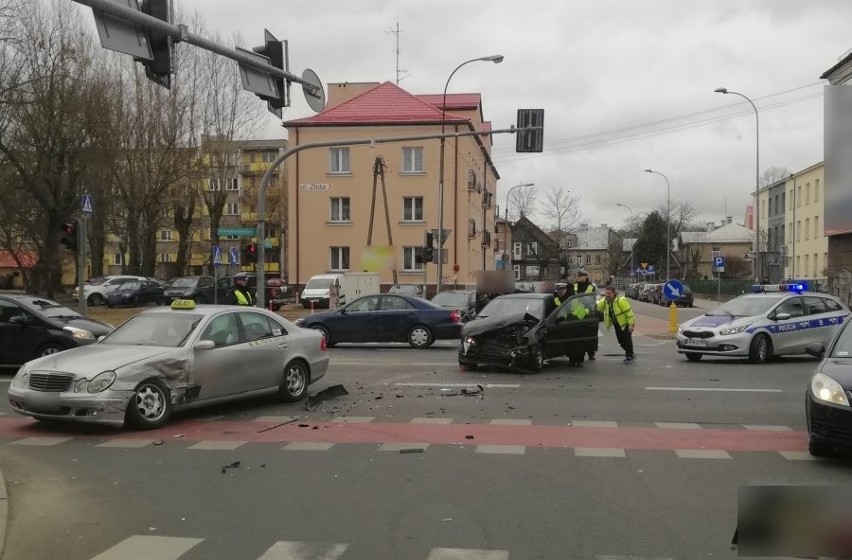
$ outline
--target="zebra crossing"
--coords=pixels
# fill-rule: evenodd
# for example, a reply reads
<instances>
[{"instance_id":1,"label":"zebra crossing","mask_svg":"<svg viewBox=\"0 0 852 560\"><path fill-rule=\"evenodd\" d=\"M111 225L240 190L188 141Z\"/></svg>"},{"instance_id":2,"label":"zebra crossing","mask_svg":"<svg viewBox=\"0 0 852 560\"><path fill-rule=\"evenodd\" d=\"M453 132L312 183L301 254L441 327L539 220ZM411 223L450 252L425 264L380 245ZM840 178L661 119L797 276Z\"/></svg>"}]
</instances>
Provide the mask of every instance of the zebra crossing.
<instances>
[{"instance_id":1,"label":"zebra crossing","mask_svg":"<svg viewBox=\"0 0 852 560\"><path fill-rule=\"evenodd\" d=\"M179 560L203 543L205 539L196 538L150 535L134 535L125 539L88 560ZM299 541L277 541L270 546L259 556L243 560L347 560L347 552L351 550L348 543L307 542ZM523 554L512 555L508 550L469 548L440 547L432 548L422 560L511 560L523 558ZM670 556L647 556L601 554L589 556L589 560L680 560Z\"/></svg>"}]
</instances>

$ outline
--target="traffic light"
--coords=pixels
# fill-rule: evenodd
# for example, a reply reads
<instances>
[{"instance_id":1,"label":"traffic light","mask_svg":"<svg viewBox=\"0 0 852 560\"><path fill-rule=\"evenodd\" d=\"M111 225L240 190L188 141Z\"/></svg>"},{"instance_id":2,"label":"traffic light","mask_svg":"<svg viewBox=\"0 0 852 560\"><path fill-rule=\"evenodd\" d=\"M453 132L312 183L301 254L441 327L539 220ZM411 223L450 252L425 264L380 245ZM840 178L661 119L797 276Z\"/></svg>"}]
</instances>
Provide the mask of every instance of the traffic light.
<instances>
[{"instance_id":1,"label":"traffic light","mask_svg":"<svg viewBox=\"0 0 852 560\"><path fill-rule=\"evenodd\" d=\"M242 259L243 263L249 264L253 264L257 262L257 245L253 243L247 245L243 247L242 252L243 257Z\"/></svg>"},{"instance_id":2,"label":"traffic light","mask_svg":"<svg viewBox=\"0 0 852 560\"><path fill-rule=\"evenodd\" d=\"M170 90L170 79L172 68L173 46L171 37L163 33L148 28L147 33L153 57L151 61L138 59L145 67L146 77L164 87ZM142 0L141 11L146 14L166 22L170 24L170 13L168 0Z\"/></svg>"},{"instance_id":3,"label":"traffic light","mask_svg":"<svg viewBox=\"0 0 852 560\"><path fill-rule=\"evenodd\" d=\"M254 47L252 50L257 53L268 58L270 65L285 71L284 42L280 41L266 29L265 31L265 45L261 47ZM275 97L257 94L260 97L268 102L268 110L280 118L282 116L281 109L287 106L286 94L284 78L280 76L270 76L271 79L275 86L278 95Z\"/></svg>"},{"instance_id":4,"label":"traffic light","mask_svg":"<svg viewBox=\"0 0 852 560\"><path fill-rule=\"evenodd\" d=\"M428 263L434 261L434 234L430 231L426 231L424 239L424 246L421 252L421 258L423 263Z\"/></svg>"},{"instance_id":5,"label":"traffic light","mask_svg":"<svg viewBox=\"0 0 852 560\"><path fill-rule=\"evenodd\" d=\"M425 246L422 250L422 259L424 263L434 262L434 247L430 246Z\"/></svg>"},{"instance_id":6,"label":"traffic light","mask_svg":"<svg viewBox=\"0 0 852 560\"><path fill-rule=\"evenodd\" d=\"M60 244L73 252L78 250L78 221L71 222L65 223L61 226L61 233Z\"/></svg>"},{"instance_id":7,"label":"traffic light","mask_svg":"<svg viewBox=\"0 0 852 560\"><path fill-rule=\"evenodd\" d=\"M516 133L516 153L543 152L543 131L544 109L518 109L517 114L517 128L522 129L526 128L537 127L537 130L520 131Z\"/></svg>"}]
</instances>

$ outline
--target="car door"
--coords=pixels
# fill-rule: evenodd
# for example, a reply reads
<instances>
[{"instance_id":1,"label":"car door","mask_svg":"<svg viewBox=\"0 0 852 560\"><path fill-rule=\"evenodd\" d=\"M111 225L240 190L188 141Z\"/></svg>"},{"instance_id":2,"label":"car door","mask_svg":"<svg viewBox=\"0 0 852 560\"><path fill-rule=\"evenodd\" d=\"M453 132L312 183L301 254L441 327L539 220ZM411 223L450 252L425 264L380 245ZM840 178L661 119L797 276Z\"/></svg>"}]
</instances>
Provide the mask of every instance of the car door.
<instances>
[{"instance_id":1,"label":"car door","mask_svg":"<svg viewBox=\"0 0 852 560\"><path fill-rule=\"evenodd\" d=\"M227 312L214 316L203 329L199 341L208 340L214 343L214 348L209 350L196 350L191 383L199 388L198 399L203 400L224 397L242 392L244 385L245 371L248 365L245 360L246 353L236 312Z\"/></svg>"},{"instance_id":2,"label":"car door","mask_svg":"<svg viewBox=\"0 0 852 560\"><path fill-rule=\"evenodd\" d=\"M214 303L214 281L212 277L204 276L198 279L196 291L198 296L202 296L205 303Z\"/></svg>"},{"instance_id":3,"label":"car door","mask_svg":"<svg viewBox=\"0 0 852 560\"><path fill-rule=\"evenodd\" d=\"M796 296L784 300L773 310L774 324L772 340L774 353L778 354L787 353L803 353L806 345L803 341L807 338L806 328L808 323L803 306L802 297Z\"/></svg>"},{"instance_id":4,"label":"car door","mask_svg":"<svg viewBox=\"0 0 852 560\"><path fill-rule=\"evenodd\" d=\"M832 329L828 319L832 315L832 311L827 304L827 300L817 296L803 296L804 309L808 320L808 330L802 335L806 335L806 340L805 345L813 343L822 343L827 347L836 329Z\"/></svg>"},{"instance_id":5,"label":"car door","mask_svg":"<svg viewBox=\"0 0 852 560\"><path fill-rule=\"evenodd\" d=\"M396 295L382 295L380 305L380 310L376 317L379 330L380 342L405 341L409 330L419 322L418 309L403 298Z\"/></svg>"},{"instance_id":6,"label":"car door","mask_svg":"<svg viewBox=\"0 0 852 560\"><path fill-rule=\"evenodd\" d=\"M375 342L380 340L379 329L377 322L377 317L379 306L379 295L372 295L359 298L344 307L334 317L332 339L337 342Z\"/></svg>"},{"instance_id":7,"label":"car door","mask_svg":"<svg viewBox=\"0 0 852 560\"><path fill-rule=\"evenodd\" d=\"M284 357L288 344L280 325L272 325L268 317L262 313L250 311L240 311L239 318L243 333L244 358L246 365L245 374L245 390L253 390L280 385L283 377Z\"/></svg>"},{"instance_id":8,"label":"car door","mask_svg":"<svg viewBox=\"0 0 852 560\"><path fill-rule=\"evenodd\" d=\"M545 345L547 357L553 357L598 350L598 320L596 312L596 300L594 294L582 294L570 297L555 311L546 319Z\"/></svg>"},{"instance_id":9,"label":"car door","mask_svg":"<svg viewBox=\"0 0 852 560\"><path fill-rule=\"evenodd\" d=\"M34 358L37 351L41 345L50 340L51 336L46 324L40 319L13 301L0 299L0 364L17 365L22 364ZM23 318L22 322L12 321L13 317Z\"/></svg>"}]
</instances>

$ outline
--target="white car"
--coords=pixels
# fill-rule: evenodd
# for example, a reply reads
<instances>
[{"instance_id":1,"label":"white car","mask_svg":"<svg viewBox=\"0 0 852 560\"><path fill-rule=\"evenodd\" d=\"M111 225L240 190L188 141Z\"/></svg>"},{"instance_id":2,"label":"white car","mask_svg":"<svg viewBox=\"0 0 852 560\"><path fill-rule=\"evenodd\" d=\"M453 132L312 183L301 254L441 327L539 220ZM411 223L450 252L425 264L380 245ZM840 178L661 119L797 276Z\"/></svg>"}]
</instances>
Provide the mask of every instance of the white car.
<instances>
[{"instance_id":1,"label":"white car","mask_svg":"<svg viewBox=\"0 0 852 560\"><path fill-rule=\"evenodd\" d=\"M86 303L91 306L102 305L106 303L108 295L113 292L121 285L127 282L134 281L140 282L149 279L142 276L116 275L94 278L86 282L83 287ZM72 295L75 300L79 301L79 287L75 287Z\"/></svg>"},{"instance_id":2,"label":"white car","mask_svg":"<svg viewBox=\"0 0 852 560\"><path fill-rule=\"evenodd\" d=\"M849 318L850 309L830 294L805 292L803 284L753 285L753 293L739 296L704 314L681 324L677 335L677 351L691 361L699 361L702 356L747 357L752 363L763 363L774 356L787 355L805 355L808 344L821 343L827 347L840 326Z\"/></svg>"}]
</instances>

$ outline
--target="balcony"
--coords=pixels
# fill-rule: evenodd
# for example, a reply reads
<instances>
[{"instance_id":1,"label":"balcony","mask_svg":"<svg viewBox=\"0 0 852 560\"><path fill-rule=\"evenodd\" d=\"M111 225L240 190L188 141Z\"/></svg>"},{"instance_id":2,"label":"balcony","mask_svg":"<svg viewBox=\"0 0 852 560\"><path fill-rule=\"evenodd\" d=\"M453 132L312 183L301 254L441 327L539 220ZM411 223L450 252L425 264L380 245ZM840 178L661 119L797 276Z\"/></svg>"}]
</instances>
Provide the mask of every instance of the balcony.
<instances>
[{"instance_id":1,"label":"balcony","mask_svg":"<svg viewBox=\"0 0 852 560\"><path fill-rule=\"evenodd\" d=\"M253 162L255 163L241 164L240 167L240 173L244 175L259 175L264 174L269 167L271 163L261 162ZM279 171L279 168L276 168L272 174L277 175Z\"/></svg>"}]
</instances>

